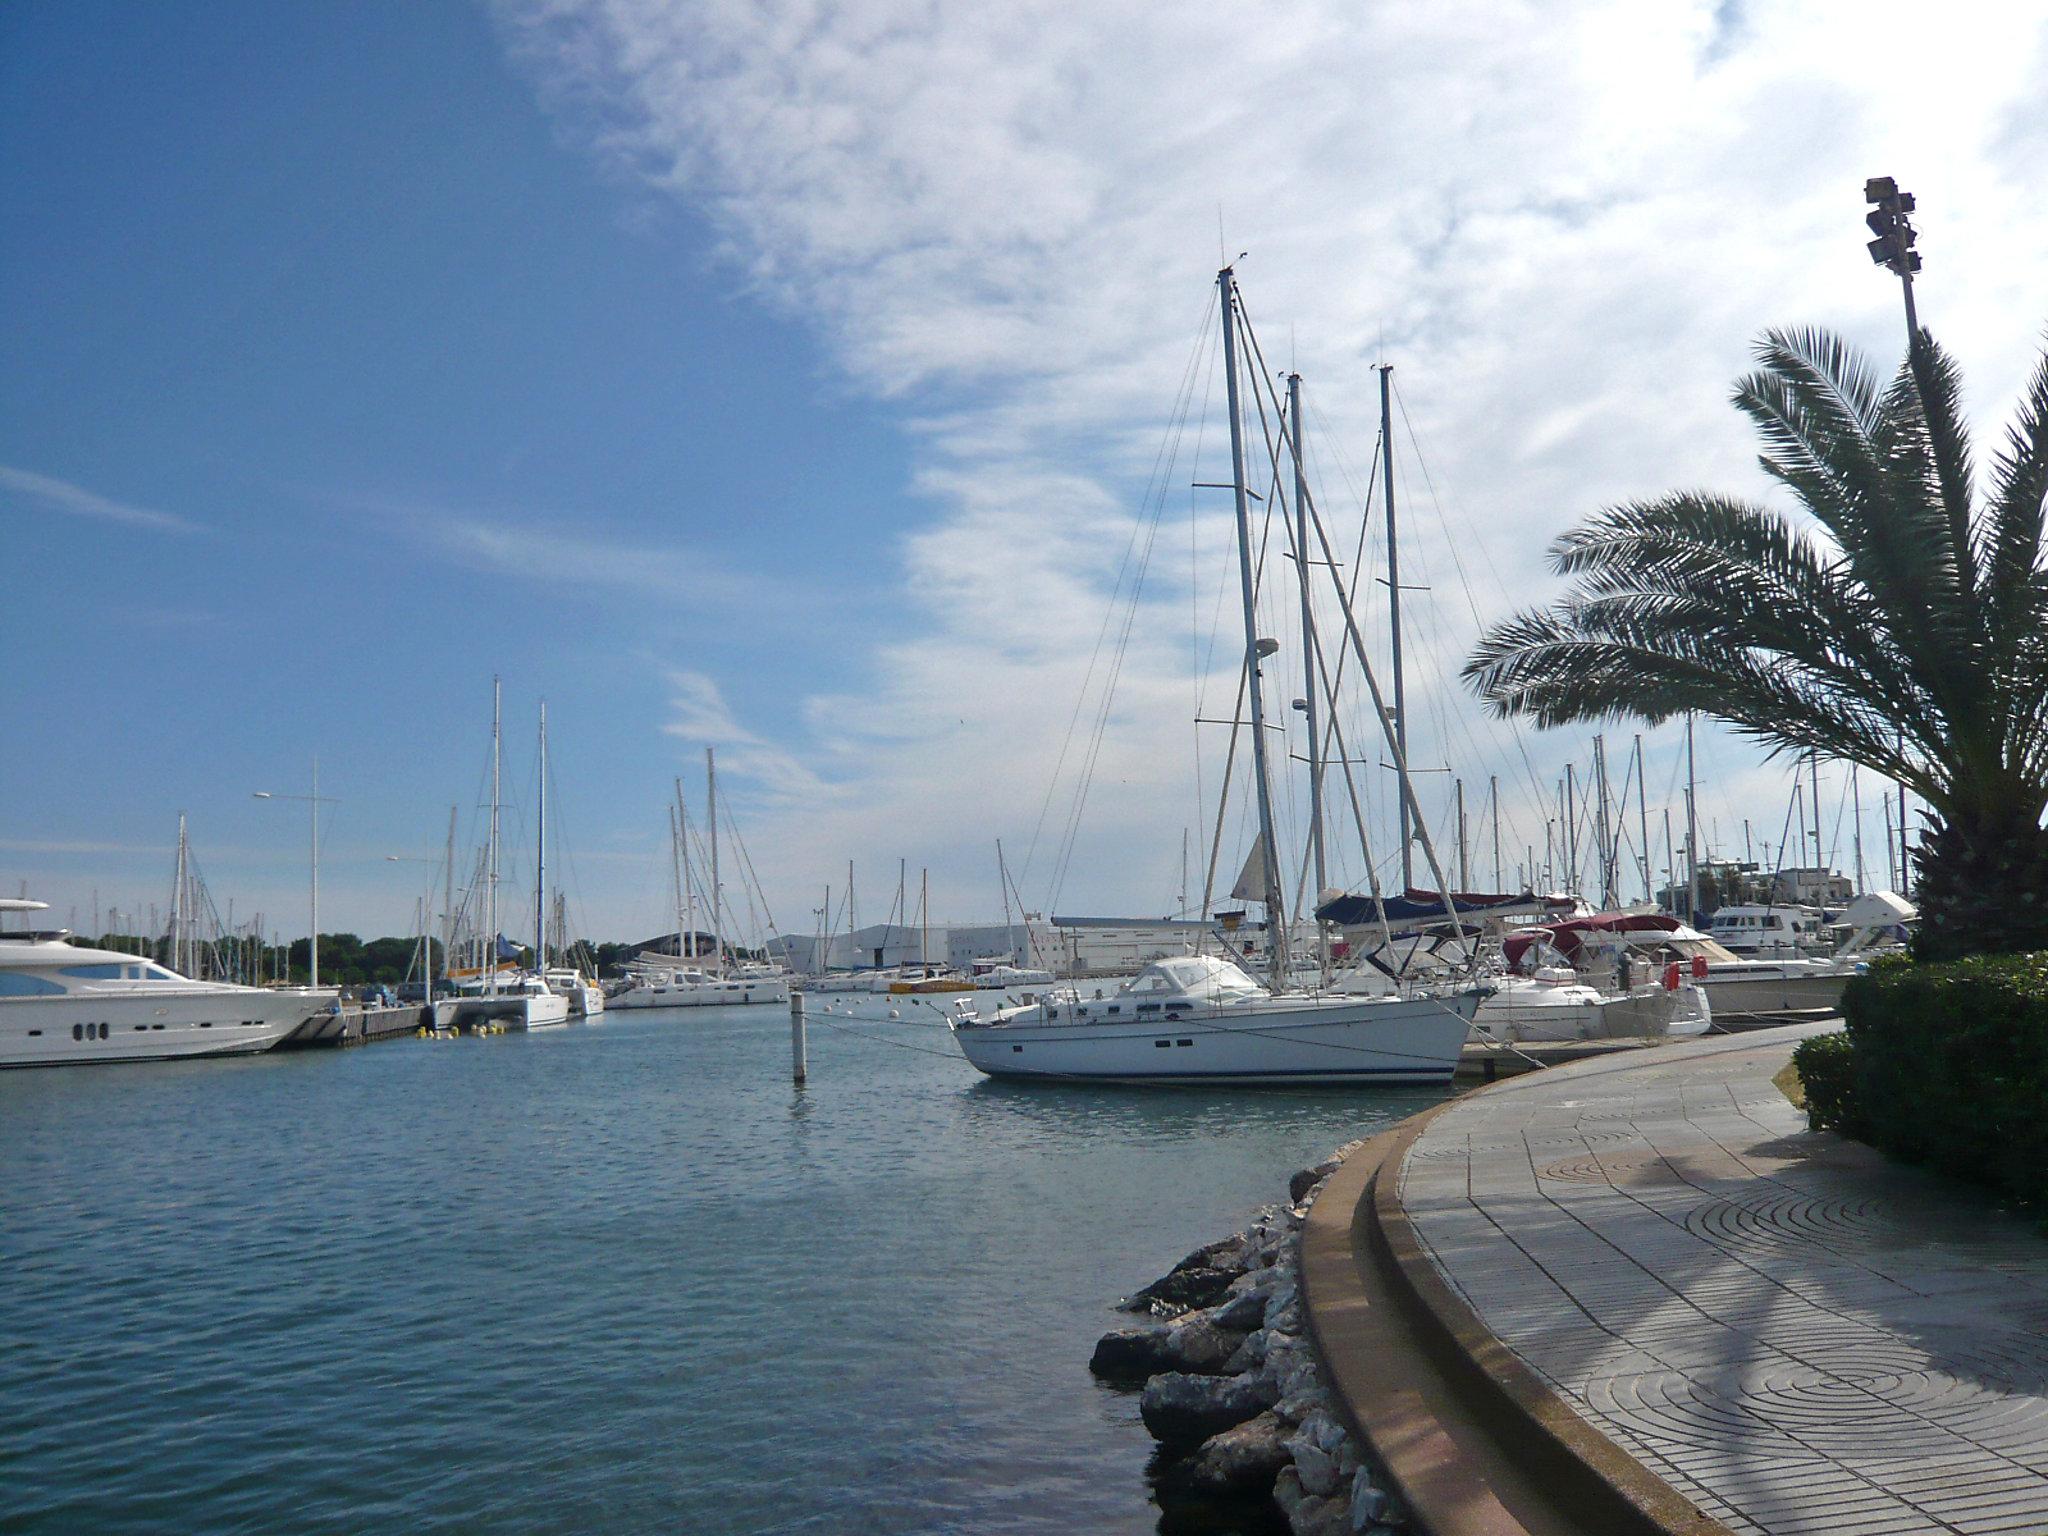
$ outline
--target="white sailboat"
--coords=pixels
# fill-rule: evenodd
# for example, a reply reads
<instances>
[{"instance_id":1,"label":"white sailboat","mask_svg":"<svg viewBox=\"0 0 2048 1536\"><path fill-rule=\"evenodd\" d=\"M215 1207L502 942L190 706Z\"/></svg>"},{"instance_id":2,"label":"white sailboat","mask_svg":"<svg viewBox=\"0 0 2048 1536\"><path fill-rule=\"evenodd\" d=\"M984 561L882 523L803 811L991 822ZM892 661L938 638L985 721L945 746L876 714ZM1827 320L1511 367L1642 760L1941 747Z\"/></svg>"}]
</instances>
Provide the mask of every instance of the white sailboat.
<instances>
[{"instance_id":1,"label":"white sailboat","mask_svg":"<svg viewBox=\"0 0 2048 1536\"><path fill-rule=\"evenodd\" d=\"M1233 271L1226 267L1218 275L1244 635L1244 663L1258 815L1258 840L1236 890L1265 904L1267 933L1284 937L1268 946L1269 981L1263 986L1236 963L1208 954L1157 960L1107 999L1083 999L1071 987L984 1019L960 1012L949 1019L954 1037L973 1066L994 1077L1155 1084L1378 1084L1449 1081L1483 992L1460 983L1368 996L1288 989L1289 950L1274 826L1261 663L1278 645L1259 636L1236 346L1241 317ZM1400 781L1404 810L1420 823L1404 748L1380 693L1339 579L1346 629ZM1302 471L1297 393L1290 443L1296 466L1297 565L1306 579L1310 509ZM1425 825L1415 832L1433 868L1437 859ZM1325 547L1333 579L1338 568Z\"/></svg>"},{"instance_id":2,"label":"white sailboat","mask_svg":"<svg viewBox=\"0 0 2048 1536\"><path fill-rule=\"evenodd\" d=\"M544 703L540 715L539 853L536 875L536 946L534 971L504 976L499 951L498 901L502 775L501 683L493 678L491 794L485 873L489 954L480 974L462 981L457 995L435 1003L436 1027L457 1029L487 1027L516 1030L542 1029L566 1024L571 1016L570 997L551 989L546 975L545 942L546 719Z\"/></svg>"},{"instance_id":3,"label":"white sailboat","mask_svg":"<svg viewBox=\"0 0 2048 1536\"><path fill-rule=\"evenodd\" d=\"M741 961L731 954L723 936L723 902L719 866L717 791L714 749L706 747L707 823L711 869L709 897L713 955L710 965L701 964L695 927L695 892L689 858L689 826L680 779L676 781L676 802L671 823L673 861L677 870L679 933L679 950L690 950L687 960L680 952L674 964L659 956L639 956L630 969L630 984L610 999L611 1007L664 1009L788 1004L791 980L784 969L758 962Z\"/></svg>"}]
</instances>

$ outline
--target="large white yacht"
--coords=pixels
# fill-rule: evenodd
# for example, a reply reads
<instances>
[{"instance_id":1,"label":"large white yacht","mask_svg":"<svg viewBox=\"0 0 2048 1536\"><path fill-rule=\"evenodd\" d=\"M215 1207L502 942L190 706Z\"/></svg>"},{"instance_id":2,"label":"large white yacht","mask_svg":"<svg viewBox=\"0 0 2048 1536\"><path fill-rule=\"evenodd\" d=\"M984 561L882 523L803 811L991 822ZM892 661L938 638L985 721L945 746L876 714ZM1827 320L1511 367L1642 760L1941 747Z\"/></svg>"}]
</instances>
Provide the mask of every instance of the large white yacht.
<instances>
[{"instance_id":1,"label":"large white yacht","mask_svg":"<svg viewBox=\"0 0 2048 1536\"><path fill-rule=\"evenodd\" d=\"M334 989L266 989L188 979L146 957L71 944L63 931L47 932L0 932L0 1068L254 1053L269 1049L334 1002ZM0 898L0 914L25 914L48 909L43 902Z\"/></svg>"},{"instance_id":2,"label":"large white yacht","mask_svg":"<svg viewBox=\"0 0 2048 1536\"><path fill-rule=\"evenodd\" d=\"M1398 996L1272 993L1238 966L1211 954L1160 959L1107 999L1084 1000L1072 988L1053 991L1039 1002L1001 1010L986 1020L963 1012L949 1021L962 1052L975 1067L993 1077L1127 1082L1137 1084L1341 1084L1444 1083L1450 1080L1482 994L1473 988Z\"/></svg>"}]
</instances>

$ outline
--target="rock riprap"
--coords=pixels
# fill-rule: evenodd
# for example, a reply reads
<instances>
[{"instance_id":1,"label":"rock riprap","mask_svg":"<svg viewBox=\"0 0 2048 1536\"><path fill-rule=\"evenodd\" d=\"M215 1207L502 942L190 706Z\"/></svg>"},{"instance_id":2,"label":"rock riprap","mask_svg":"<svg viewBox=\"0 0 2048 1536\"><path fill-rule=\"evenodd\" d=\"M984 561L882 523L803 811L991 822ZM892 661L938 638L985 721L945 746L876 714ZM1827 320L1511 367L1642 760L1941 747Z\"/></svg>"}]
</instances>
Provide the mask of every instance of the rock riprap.
<instances>
[{"instance_id":1,"label":"rock riprap","mask_svg":"<svg viewBox=\"0 0 2048 1536\"><path fill-rule=\"evenodd\" d=\"M1096 1375L1121 1386L1140 1387L1140 1417L1171 1459L1160 1476L1180 1485L1216 1495L1270 1495L1297 1536L1380 1536L1406 1527L1398 1502L1348 1431L1330 1394L1304 1323L1298 1277L1299 1231L1308 1207L1330 1174L1361 1143L1354 1142L1320 1165L1297 1172L1289 1182L1290 1204L1262 1208L1244 1231L1197 1249L1163 1276L1119 1305L1157 1320L1111 1330L1099 1340L1089 1366Z\"/></svg>"}]
</instances>

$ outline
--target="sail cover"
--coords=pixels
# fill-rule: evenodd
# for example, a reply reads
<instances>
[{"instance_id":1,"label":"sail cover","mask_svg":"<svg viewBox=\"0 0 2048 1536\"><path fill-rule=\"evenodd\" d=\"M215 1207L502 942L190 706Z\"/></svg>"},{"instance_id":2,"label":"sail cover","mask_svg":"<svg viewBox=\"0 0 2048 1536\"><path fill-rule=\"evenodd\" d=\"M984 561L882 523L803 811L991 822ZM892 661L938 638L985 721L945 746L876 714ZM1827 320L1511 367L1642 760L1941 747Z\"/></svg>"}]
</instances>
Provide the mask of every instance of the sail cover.
<instances>
[{"instance_id":1,"label":"sail cover","mask_svg":"<svg viewBox=\"0 0 2048 1536\"><path fill-rule=\"evenodd\" d=\"M1517 894L1453 892L1451 901L1460 917L1548 915L1554 908L1533 893L1527 891ZM1381 902L1389 925L1447 921L1445 899L1440 893L1412 888L1397 896L1385 896ZM1378 918L1371 894L1344 894L1335 896L1318 904L1315 914L1319 920L1347 927L1377 924Z\"/></svg>"}]
</instances>

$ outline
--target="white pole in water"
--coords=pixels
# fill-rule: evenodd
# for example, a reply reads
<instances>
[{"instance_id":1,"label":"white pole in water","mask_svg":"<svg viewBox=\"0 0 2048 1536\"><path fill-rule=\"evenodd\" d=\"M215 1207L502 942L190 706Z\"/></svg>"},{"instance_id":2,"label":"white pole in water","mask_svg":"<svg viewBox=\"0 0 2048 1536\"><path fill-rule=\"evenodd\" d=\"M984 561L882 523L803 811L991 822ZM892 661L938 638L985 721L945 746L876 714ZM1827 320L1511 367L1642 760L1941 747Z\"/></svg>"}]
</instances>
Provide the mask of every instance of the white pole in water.
<instances>
[{"instance_id":1,"label":"white pole in water","mask_svg":"<svg viewBox=\"0 0 2048 1536\"><path fill-rule=\"evenodd\" d=\"M807 1081L805 998L801 991L791 992L790 1003L792 1063L793 1084L803 1086Z\"/></svg>"}]
</instances>

